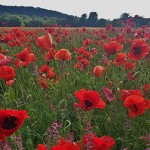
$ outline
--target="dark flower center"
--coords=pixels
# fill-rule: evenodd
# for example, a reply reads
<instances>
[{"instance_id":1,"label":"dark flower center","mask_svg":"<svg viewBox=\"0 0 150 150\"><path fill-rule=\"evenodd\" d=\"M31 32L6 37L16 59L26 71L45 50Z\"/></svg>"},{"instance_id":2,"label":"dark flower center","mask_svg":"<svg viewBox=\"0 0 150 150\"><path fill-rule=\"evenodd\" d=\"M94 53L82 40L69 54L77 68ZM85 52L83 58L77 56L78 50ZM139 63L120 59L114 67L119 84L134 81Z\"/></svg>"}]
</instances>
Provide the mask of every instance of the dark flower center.
<instances>
[{"instance_id":1,"label":"dark flower center","mask_svg":"<svg viewBox=\"0 0 150 150\"><path fill-rule=\"evenodd\" d=\"M134 104L132 107L132 111L137 112L138 110L137 106Z\"/></svg>"},{"instance_id":2,"label":"dark flower center","mask_svg":"<svg viewBox=\"0 0 150 150\"><path fill-rule=\"evenodd\" d=\"M87 108L92 107L93 106L92 102L90 102L87 100L85 100L86 109Z\"/></svg>"},{"instance_id":3,"label":"dark flower center","mask_svg":"<svg viewBox=\"0 0 150 150\"><path fill-rule=\"evenodd\" d=\"M21 61L27 61L27 56L26 55L22 55L20 58Z\"/></svg>"},{"instance_id":4,"label":"dark flower center","mask_svg":"<svg viewBox=\"0 0 150 150\"><path fill-rule=\"evenodd\" d=\"M2 128L7 130L11 130L15 128L17 125L17 118L13 116L8 117L4 118L2 125Z\"/></svg>"},{"instance_id":5,"label":"dark flower center","mask_svg":"<svg viewBox=\"0 0 150 150\"><path fill-rule=\"evenodd\" d=\"M134 46L133 51L134 49L133 54L138 55L140 55L142 53L142 49L139 47L135 47Z\"/></svg>"}]
</instances>

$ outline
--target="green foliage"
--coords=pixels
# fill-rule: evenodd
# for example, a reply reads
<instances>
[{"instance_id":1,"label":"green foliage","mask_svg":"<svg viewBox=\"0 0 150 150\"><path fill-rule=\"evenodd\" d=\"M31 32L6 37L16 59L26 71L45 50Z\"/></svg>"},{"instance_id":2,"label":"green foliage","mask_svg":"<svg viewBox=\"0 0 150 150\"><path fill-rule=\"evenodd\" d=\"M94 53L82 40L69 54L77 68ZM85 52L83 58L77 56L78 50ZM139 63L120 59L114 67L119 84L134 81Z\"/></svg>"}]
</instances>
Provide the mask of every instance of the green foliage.
<instances>
[{"instance_id":1,"label":"green foliage","mask_svg":"<svg viewBox=\"0 0 150 150\"><path fill-rule=\"evenodd\" d=\"M91 12L89 15L89 17L87 21L87 26L92 27L96 27L98 25L96 25L98 20L98 16L97 12Z\"/></svg>"},{"instance_id":2,"label":"green foliage","mask_svg":"<svg viewBox=\"0 0 150 150\"><path fill-rule=\"evenodd\" d=\"M133 17L128 13L122 13L120 17L121 18L116 18L112 20L102 18L98 19L98 15L97 12L90 12L89 16L88 18L86 13L82 14L81 17L74 16L60 13L56 11L48 10L40 8L29 7L25 7L21 6L22 7L12 6L4 6L0 5L0 26L23 26L36 27L51 26L54 24L61 25L59 26L64 26L68 25L72 27L83 27L81 26L90 27L105 27L109 24L111 24L115 27L119 27L123 25L119 22L120 20L124 21L124 26L127 20L132 18L138 27L145 25L148 25L149 27L150 19L150 18L144 18L141 16L136 15Z\"/></svg>"},{"instance_id":3,"label":"green foliage","mask_svg":"<svg viewBox=\"0 0 150 150\"><path fill-rule=\"evenodd\" d=\"M13 15L9 17L8 22L8 26L13 27L18 27L22 26L22 22L21 17L20 17L16 15Z\"/></svg>"}]
</instances>

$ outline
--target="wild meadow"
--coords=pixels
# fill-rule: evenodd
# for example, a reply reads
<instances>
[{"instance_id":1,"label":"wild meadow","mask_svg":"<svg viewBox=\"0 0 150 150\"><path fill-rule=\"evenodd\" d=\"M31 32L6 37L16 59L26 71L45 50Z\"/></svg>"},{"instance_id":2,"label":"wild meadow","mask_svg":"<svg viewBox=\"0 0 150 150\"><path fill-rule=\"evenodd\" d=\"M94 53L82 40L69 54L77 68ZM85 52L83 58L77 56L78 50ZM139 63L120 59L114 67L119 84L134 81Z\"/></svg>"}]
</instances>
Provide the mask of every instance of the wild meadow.
<instances>
[{"instance_id":1,"label":"wild meadow","mask_svg":"<svg viewBox=\"0 0 150 150\"><path fill-rule=\"evenodd\" d=\"M28 29L16 28L9 29L5 28L0 28L0 124L0 149L5 150L66 150L146 150L150 149L150 59L150 29L146 26L139 28L132 27L132 19L126 25L119 28L114 28L111 24L104 28L70 28L54 27Z\"/></svg>"}]
</instances>

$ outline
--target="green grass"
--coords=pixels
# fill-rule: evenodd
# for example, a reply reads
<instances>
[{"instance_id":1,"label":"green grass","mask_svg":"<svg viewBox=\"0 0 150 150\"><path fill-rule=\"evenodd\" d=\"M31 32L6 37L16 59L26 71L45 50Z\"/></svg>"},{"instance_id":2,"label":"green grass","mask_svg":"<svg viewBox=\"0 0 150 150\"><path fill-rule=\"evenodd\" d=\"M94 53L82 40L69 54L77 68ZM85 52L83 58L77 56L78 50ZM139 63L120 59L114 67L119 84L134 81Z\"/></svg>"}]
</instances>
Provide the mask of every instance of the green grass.
<instances>
[{"instance_id":1,"label":"green grass","mask_svg":"<svg viewBox=\"0 0 150 150\"><path fill-rule=\"evenodd\" d=\"M124 70L122 67L118 67L113 64L116 54L110 57L111 64L100 79L92 75L93 68L97 65L105 65L98 62L104 53L102 46L99 47L93 43L89 47L89 49L94 48L98 48L98 54L96 55L90 60L91 64L84 72L74 69L74 66L77 61L77 53L73 51L72 46L76 46L78 48L82 47L84 39L89 38L94 41L97 38L92 30L88 30L89 32L82 33L80 36L72 29L69 35L73 43L70 43L64 38L61 43L56 44L55 49L67 48L72 54L72 59L65 63L65 73L71 73L62 75L61 69L61 62L58 60L50 60L50 67L54 67L54 71L60 78L57 84L53 84L49 83L49 88L44 90L37 82L38 78L35 74L34 67L35 63L39 70L41 65L46 64L45 57L45 53L41 55L41 49L34 44L34 35L44 35L45 32L43 27L40 32L33 34L33 36L26 36L33 41L30 42L32 51L36 54L36 62L30 64L25 68L21 67L20 69L15 68L16 76L14 84L11 87L7 87L2 79L0 82L0 107L6 109L27 110L30 119L26 119L22 127L10 137L6 138L8 142L14 150L19 149L15 143L15 136L22 136L23 147L28 150L32 150L36 149L39 143L48 144L49 141L51 146L57 144L58 140L62 137L68 138L68 133L73 133L75 143L80 140L86 132L85 130L87 122L91 122L92 129L91 130L99 137L106 135L110 135L114 138L116 143L112 149L115 150L123 150L124 148L128 148L128 150L146 150L146 142L140 140L140 136L145 136L150 133L150 111L146 110L144 114L136 117L133 119L128 116L128 110L124 107L123 102L119 100L121 89L137 89L142 90L142 85L148 83L150 84L150 63L147 63L145 58L136 63L136 68L132 70L139 73L137 75L137 80L129 81L126 75L128 71ZM104 110L96 109L86 112L79 108L78 112L74 107L74 103L79 101L74 97L74 92L83 88L90 90L94 90L99 92L102 98L106 103L106 99L101 91L102 87L108 87L110 81L114 82L111 88L116 98L108 104ZM8 49L9 51L8 55L13 57L15 61L15 54L23 50L23 46L10 47L7 43L1 44L2 49ZM53 122L57 122L59 125L58 130L58 134L55 142L50 136L47 129L51 127ZM128 44L124 44L123 52L129 52L130 50ZM146 95L143 94L144 98L150 99L150 92ZM110 36L115 37L115 32ZM14 67L12 62L10 66ZM3 31L1 35L5 35ZM31 30L34 33L34 29ZM60 29L56 29L57 32ZM109 36L109 33L105 33ZM54 35L53 38L55 42Z\"/></svg>"}]
</instances>

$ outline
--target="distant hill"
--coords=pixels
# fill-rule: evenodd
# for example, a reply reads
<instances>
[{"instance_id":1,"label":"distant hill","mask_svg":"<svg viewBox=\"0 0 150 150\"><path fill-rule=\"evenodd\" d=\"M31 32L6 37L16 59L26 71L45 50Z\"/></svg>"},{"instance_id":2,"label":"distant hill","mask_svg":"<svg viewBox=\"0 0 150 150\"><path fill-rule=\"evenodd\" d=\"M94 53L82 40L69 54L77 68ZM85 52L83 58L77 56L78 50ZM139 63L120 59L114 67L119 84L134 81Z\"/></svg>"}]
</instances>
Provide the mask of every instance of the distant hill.
<instances>
[{"instance_id":1,"label":"distant hill","mask_svg":"<svg viewBox=\"0 0 150 150\"><path fill-rule=\"evenodd\" d=\"M124 26L125 24L129 26L138 26L136 27L145 26L150 26L150 18L145 18L136 14L133 18L129 13L122 13L120 18L113 19L113 21L102 18L98 19L98 15L97 12L90 12L89 17L88 18L86 13L85 13L80 17L74 16L51 10L49 10L37 7L36 8L32 7L18 6L10 6L0 5L0 28L1 26L3 27L7 26L9 27L13 27L17 26L17 27L21 26L32 27L42 27L57 26L57 25L61 26L82 27L82 26L89 27L105 27L111 23L113 27L117 27Z\"/></svg>"},{"instance_id":2,"label":"distant hill","mask_svg":"<svg viewBox=\"0 0 150 150\"><path fill-rule=\"evenodd\" d=\"M65 18L69 16L71 15L63 14L63 13L51 10L49 10L37 7L37 8L32 7L16 6L8 6L0 5L0 15L6 13L12 14L23 15L33 16L44 17L44 16L58 18Z\"/></svg>"}]
</instances>

